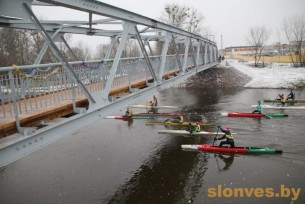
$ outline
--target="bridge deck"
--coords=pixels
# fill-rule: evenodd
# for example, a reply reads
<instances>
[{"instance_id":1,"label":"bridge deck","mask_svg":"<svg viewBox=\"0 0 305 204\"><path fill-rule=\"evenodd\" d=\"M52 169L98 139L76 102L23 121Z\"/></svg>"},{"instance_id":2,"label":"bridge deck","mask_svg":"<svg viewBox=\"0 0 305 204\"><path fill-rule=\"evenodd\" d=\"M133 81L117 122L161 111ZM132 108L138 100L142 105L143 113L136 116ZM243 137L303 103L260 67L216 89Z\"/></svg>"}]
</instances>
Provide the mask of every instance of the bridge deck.
<instances>
[{"instance_id":1,"label":"bridge deck","mask_svg":"<svg viewBox=\"0 0 305 204\"><path fill-rule=\"evenodd\" d=\"M19 106L24 114L19 115L20 125L22 127L36 127L42 124L42 122L48 122L54 120L52 119L63 117L73 113L73 102L71 99L60 102L62 103L51 104L44 108L38 109L38 110L25 113L27 111L25 110L26 104L33 103L33 98L27 98L19 101ZM1 118L0 123L0 138L2 138L17 132L16 121L14 116L9 116L11 117ZM119 96L129 92L129 86L124 85L122 86L117 86L111 89L109 96ZM38 96L37 95L35 100L39 101L41 100L46 101L50 101L56 97L53 95L60 94L64 94L70 90L68 90L45 94ZM88 107L89 103L87 99L83 95L82 97L78 97L75 101L77 107ZM146 80L138 80L131 83L131 88L141 88L146 86ZM5 111L8 112L12 108L10 103L5 103L4 106ZM173 75L177 72L172 70L169 74L164 74L162 78L166 78L169 75ZM89 90L91 86L95 86L91 84L86 86Z\"/></svg>"}]
</instances>

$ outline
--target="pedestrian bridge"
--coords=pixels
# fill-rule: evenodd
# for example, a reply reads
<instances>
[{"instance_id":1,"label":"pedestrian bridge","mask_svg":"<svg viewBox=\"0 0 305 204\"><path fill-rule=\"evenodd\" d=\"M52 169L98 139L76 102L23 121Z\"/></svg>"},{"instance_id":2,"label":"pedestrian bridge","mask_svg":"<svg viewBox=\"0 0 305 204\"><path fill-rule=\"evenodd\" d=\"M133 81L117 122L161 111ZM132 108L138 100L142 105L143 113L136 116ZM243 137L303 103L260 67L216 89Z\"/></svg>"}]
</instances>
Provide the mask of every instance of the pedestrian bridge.
<instances>
[{"instance_id":1,"label":"pedestrian bridge","mask_svg":"<svg viewBox=\"0 0 305 204\"><path fill-rule=\"evenodd\" d=\"M4 166L73 132L109 114L113 111L134 103L143 98L150 97L158 91L171 87L197 73L217 65L217 47L215 43L201 36L107 4L92 0L41 0L37 1L25 0L1 0L0 5L0 26L7 28L14 28L38 31L44 39L44 43L34 63L30 65L15 65L0 68L0 166ZM69 33L87 35L92 35L109 38L110 43L103 59L91 60L79 60L65 39L65 35ZM33 10L34 6L42 6L63 7L88 13L88 21L42 21L38 20ZM141 55L137 57L128 57L126 53L126 44L131 40L136 41ZM59 62L43 64L41 62L48 48ZM75 61L69 61L58 47L59 43L63 43L74 57ZM160 53L155 53L153 48L157 45L161 47ZM113 30L112 26L118 26L120 29ZM93 16L100 18L93 21ZM112 58L110 53L114 53Z\"/></svg>"}]
</instances>

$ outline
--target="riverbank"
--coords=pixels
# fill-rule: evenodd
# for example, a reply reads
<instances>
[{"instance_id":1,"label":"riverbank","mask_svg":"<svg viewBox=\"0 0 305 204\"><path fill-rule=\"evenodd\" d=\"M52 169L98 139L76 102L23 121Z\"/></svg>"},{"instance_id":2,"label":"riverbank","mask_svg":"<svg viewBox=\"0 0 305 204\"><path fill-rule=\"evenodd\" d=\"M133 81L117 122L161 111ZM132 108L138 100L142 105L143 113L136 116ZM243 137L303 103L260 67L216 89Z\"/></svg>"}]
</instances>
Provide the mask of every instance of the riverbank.
<instances>
[{"instance_id":1,"label":"riverbank","mask_svg":"<svg viewBox=\"0 0 305 204\"><path fill-rule=\"evenodd\" d=\"M208 87L214 87L218 89L225 88L235 88L239 87L252 88L277 89L305 89L305 68L293 68L290 64L286 64L270 63L267 67L263 68L254 68L248 65L252 62L246 63L240 63L236 60L229 60L227 61L223 61L214 68L199 73L191 77L185 82L179 85L181 87L195 88Z\"/></svg>"},{"instance_id":2,"label":"riverbank","mask_svg":"<svg viewBox=\"0 0 305 204\"><path fill-rule=\"evenodd\" d=\"M250 77L243 73L235 69L231 66L225 66L225 64L223 63L219 63L216 67L199 73L193 76L188 79L183 83L179 85L179 87L198 88L210 87L214 87L218 89L227 88L236 88L245 86L251 79Z\"/></svg>"},{"instance_id":3,"label":"riverbank","mask_svg":"<svg viewBox=\"0 0 305 204\"><path fill-rule=\"evenodd\" d=\"M236 60L227 61L227 63L236 70L252 78L249 82L244 85L244 87L249 88L261 88L284 89L301 89L305 88L305 68L303 67L297 68L293 67L288 63L269 63L267 67L261 68L255 68L248 65L254 62L240 63Z\"/></svg>"}]
</instances>

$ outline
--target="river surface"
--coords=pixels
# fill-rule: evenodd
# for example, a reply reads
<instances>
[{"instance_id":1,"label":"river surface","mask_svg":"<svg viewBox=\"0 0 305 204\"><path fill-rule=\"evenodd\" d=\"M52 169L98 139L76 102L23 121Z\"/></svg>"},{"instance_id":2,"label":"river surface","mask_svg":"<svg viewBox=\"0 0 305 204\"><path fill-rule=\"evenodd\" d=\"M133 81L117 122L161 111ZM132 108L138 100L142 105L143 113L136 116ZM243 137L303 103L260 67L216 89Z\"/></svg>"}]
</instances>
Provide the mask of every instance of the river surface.
<instances>
[{"instance_id":1,"label":"river surface","mask_svg":"<svg viewBox=\"0 0 305 204\"><path fill-rule=\"evenodd\" d=\"M284 111L290 116L285 118L260 119L254 118L230 118L221 116L221 112L236 111L251 112L250 105L256 104L259 99L273 98L279 93L288 94L289 90L271 89L205 89L172 88L156 94L160 105L176 105L186 112L194 112L203 113L210 125L204 129L211 131L217 131L217 125L230 126L232 131L238 133L234 138L236 146L264 146L275 147L283 150L283 154L271 155L260 155L220 154L184 151L180 149L182 144L191 144L212 143L214 136L192 137L158 134L158 130L168 128L160 125L148 126L143 123L149 121L161 121L167 118L135 120L132 123L118 120L102 119L81 130L77 130L74 134L52 144L0 169L0 204L21 204L28 203L32 204L61 203L86 204L121 203L139 204L206 203L212 204L233 203L241 204L264 203L268 204L299 203L305 203L305 110L294 110ZM259 188L257 192L248 196L240 194L231 194L235 188ZM297 200L292 201L293 193L284 188L302 188ZM266 188L271 188L276 192L281 192L276 199L276 194L266 193ZM305 91L296 91L297 98L305 98ZM113 115L119 115L123 113L119 110L114 110ZM216 190L221 187L220 193L215 196ZM144 104L147 99L143 99L139 104Z\"/></svg>"}]
</instances>

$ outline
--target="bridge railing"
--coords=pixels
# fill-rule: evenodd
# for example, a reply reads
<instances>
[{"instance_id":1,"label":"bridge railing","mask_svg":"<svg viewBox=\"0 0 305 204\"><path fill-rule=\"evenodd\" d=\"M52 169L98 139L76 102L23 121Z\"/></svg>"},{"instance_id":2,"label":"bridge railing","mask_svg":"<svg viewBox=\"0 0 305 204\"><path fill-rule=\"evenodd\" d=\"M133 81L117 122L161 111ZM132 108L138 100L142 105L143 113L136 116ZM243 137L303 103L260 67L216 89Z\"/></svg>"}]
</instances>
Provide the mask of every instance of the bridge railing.
<instances>
[{"instance_id":1,"label":"bridge railing","mask_svg":"<svg viewBox=\"0 0 305 204\"><path fill-rule=\"evenodd\" d=\"M52 64L46 64L17 66L0 68L0 118L11 118L15 116L31 113L62 103L70 103L84 97L84 95L72 78L70 74L57 62ZM95 61L77 62L70 62L71 67L81 81L90 93L98 92L102 92L107 81L113 60L101 60L103 61L93 60ZM129 86L131 92L132 84L141 81L147 81L153 78L148 68L146 61L142 58L136 58L129 58L121 59L114 79L112 85L112 89ZM164 74L168 74L174 70L179 70L175 55L167 56ZM154 72L158 73L161 62L161 56L151 56L150 59ZM187 66L192 66L193 64L191 57L188 56ZM182 61L184 56L180 54L180 60Z\"/></svg>"}]
</instances>

